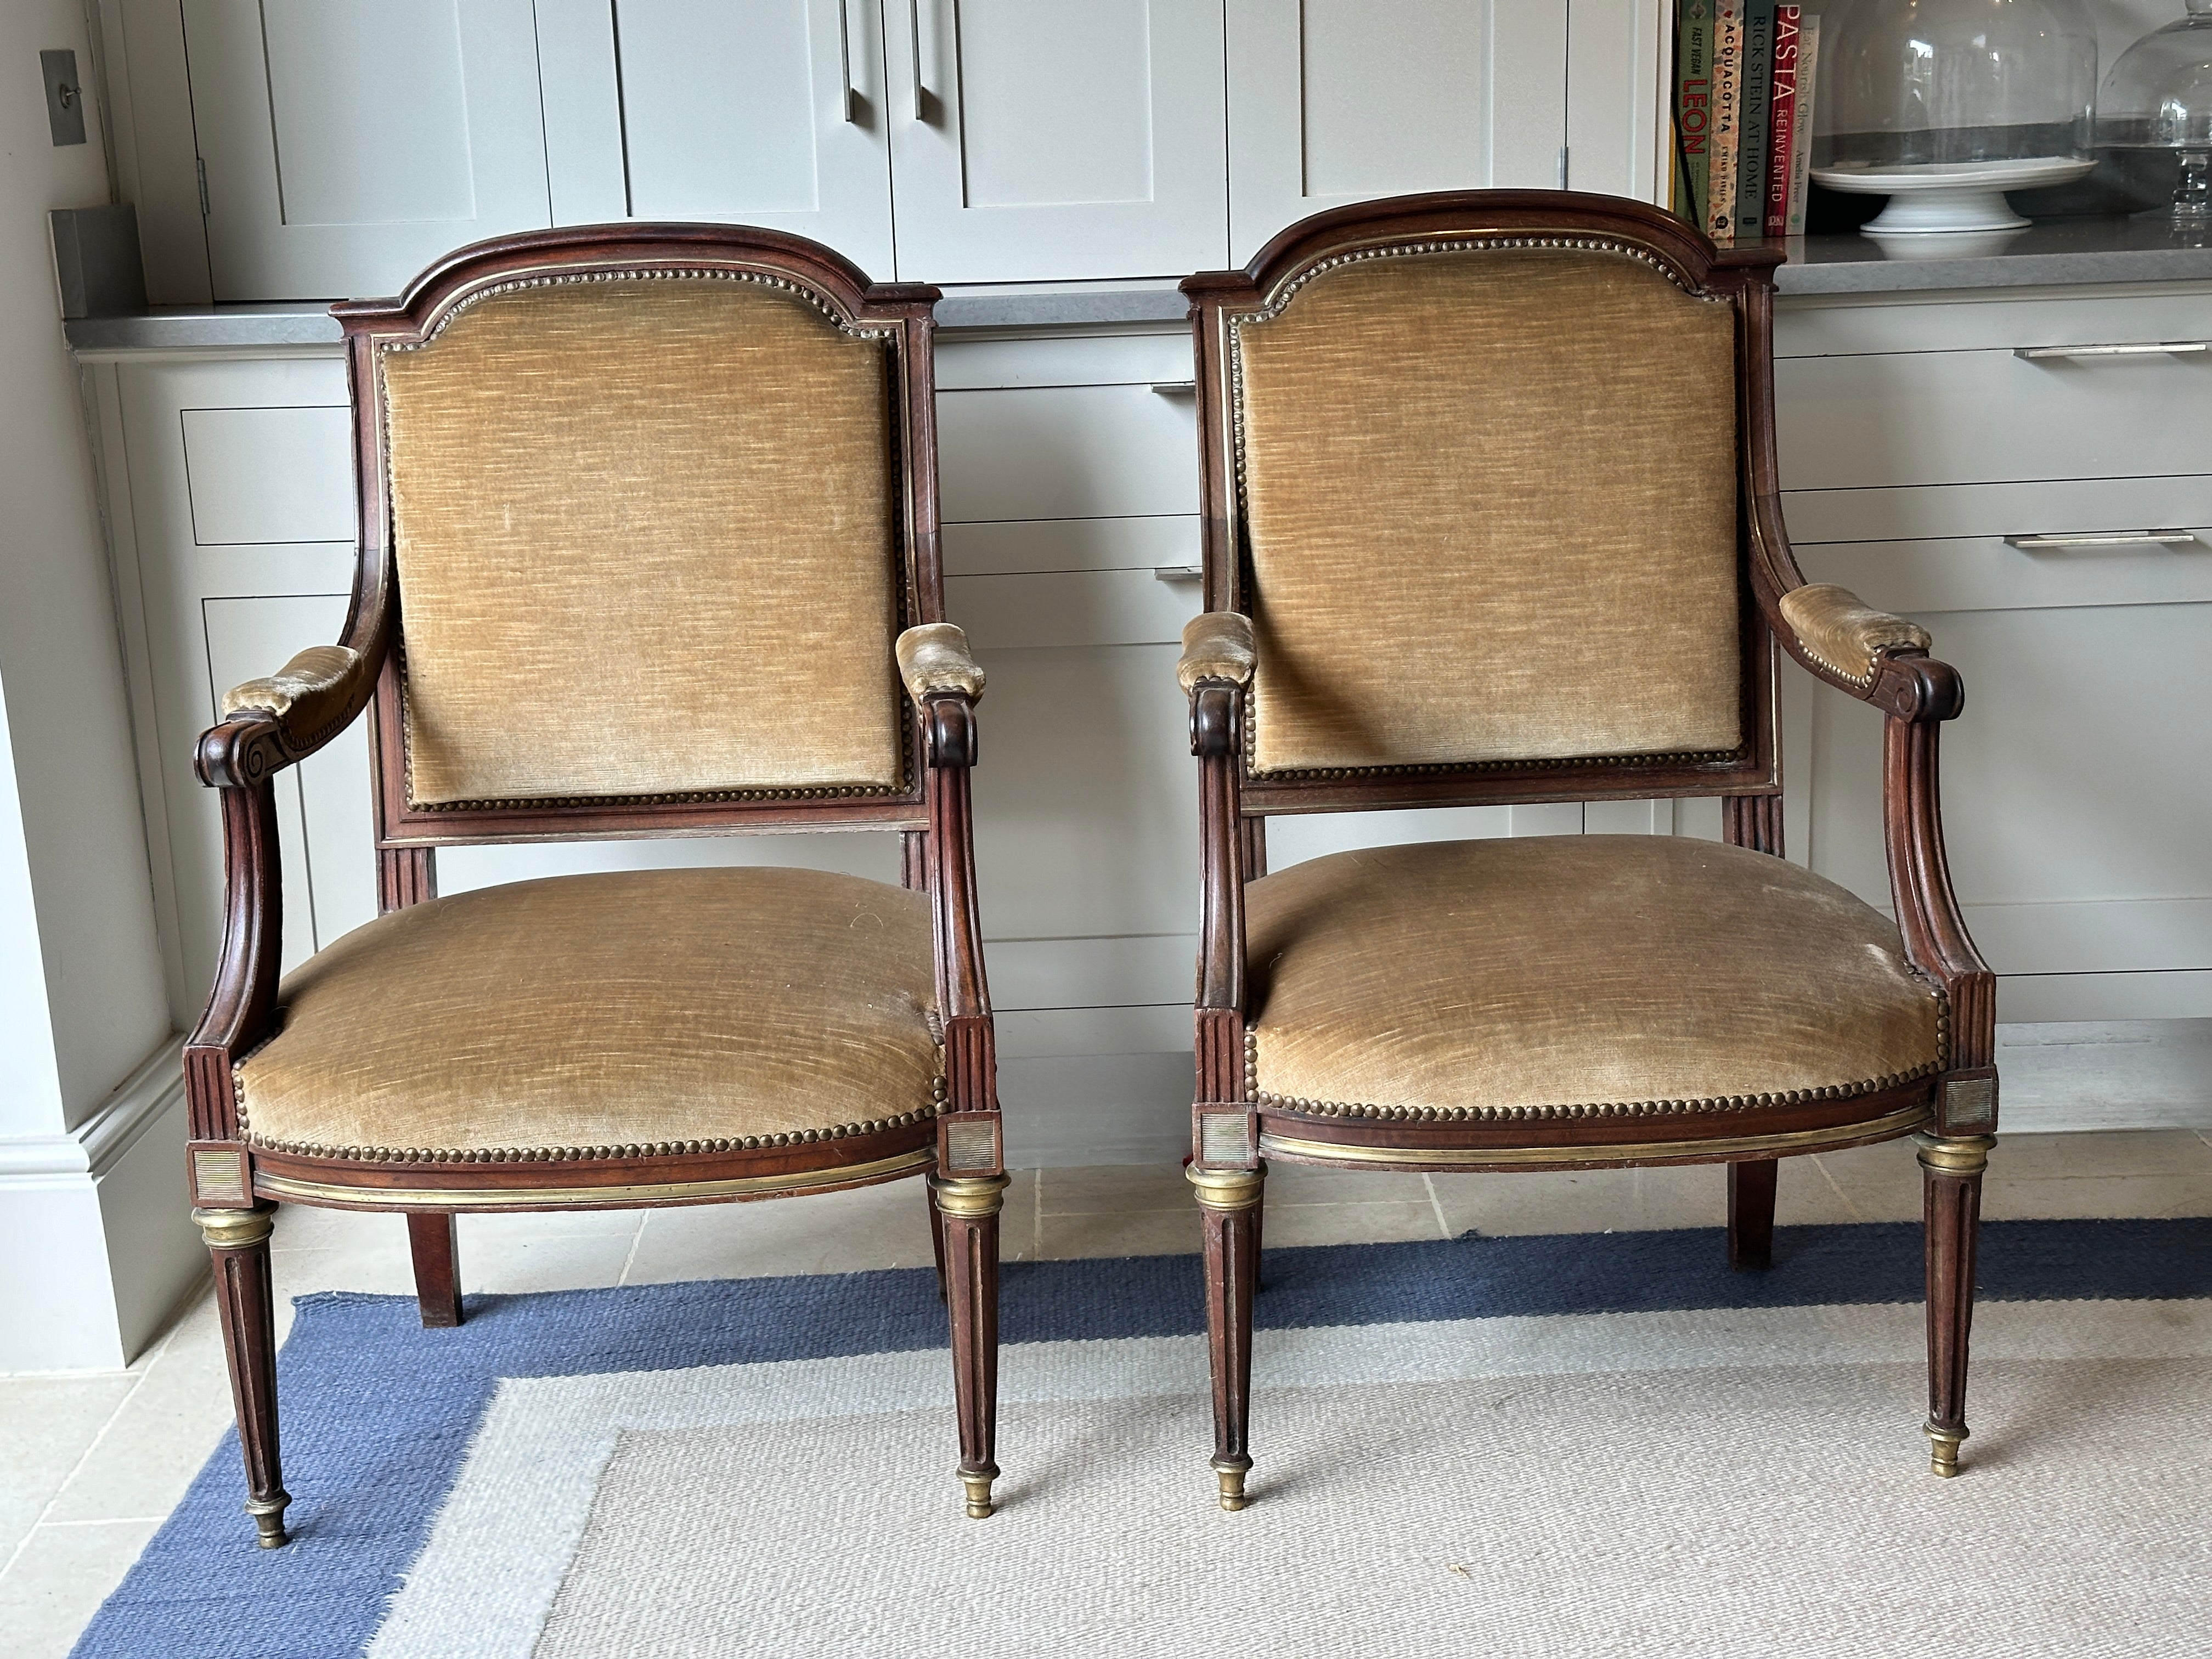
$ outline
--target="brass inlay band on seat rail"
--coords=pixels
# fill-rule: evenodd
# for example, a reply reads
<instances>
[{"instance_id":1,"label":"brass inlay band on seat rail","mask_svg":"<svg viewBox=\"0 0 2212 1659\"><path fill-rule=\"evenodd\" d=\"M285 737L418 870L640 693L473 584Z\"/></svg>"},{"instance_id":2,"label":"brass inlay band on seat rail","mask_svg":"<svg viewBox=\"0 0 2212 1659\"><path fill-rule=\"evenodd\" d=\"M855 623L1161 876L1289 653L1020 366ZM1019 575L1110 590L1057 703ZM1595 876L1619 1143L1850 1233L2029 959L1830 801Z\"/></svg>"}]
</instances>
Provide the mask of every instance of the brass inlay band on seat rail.
<instances>
[{"instance_id":1,"label":"brass inlay band on seat rail","mask_svg":"<svg viewBox=\"0 0 2212 1659\"><path fill-rule=\"evenodd\" d=\"M398 1210L487 1210L632 1206L780 1194L796 1194L876 1181L933 1167L935 1148L926 1146L890 1158L867 1163L770 1175L625 1185L459 1188L368 1187L312 1181L256 1170L256 1193L277 1200Z\"/></svg>"},{"instance_id":2,"label":"brass inlay band on seat rail","mask_svg":"<svg viewBox=\"0 0 2212 1659\"><path fill-rule=\"evenodd\" d=\"M1308 1160L1420 1167L1585 1166L1802 1153L1843 1144L1893 1137L1920 1126L1932 1115L1929 1105L1921 1103L1875 1120L1770 1134L1648 1143L1603 1143L1577 1146L1383 1146L1291 1138L1261 1128L1261 1154Z\"/></svg>"}]
</instances>

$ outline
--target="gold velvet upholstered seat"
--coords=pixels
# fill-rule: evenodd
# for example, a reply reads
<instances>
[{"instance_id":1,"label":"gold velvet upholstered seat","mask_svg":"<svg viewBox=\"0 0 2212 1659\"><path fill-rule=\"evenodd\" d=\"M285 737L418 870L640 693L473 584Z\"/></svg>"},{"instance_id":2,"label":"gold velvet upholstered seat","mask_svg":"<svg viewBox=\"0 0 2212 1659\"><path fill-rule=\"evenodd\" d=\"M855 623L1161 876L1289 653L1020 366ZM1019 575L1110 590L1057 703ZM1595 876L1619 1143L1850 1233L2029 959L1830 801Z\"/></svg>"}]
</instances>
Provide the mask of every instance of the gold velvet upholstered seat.
<instances>
[{"instance_id":1,"label":"gold velvet upholstered seat","mask_svg":"<svg viewBox=\"0 0 2212 1659\"><path fill-rule=\"evenodd\" d=\"M1668 836L1589 836L1420 843L1339 853L1261 878L1248 885L1248 1079L1257 1103L1294 1114L1384 1120L1637 1119L1656 1139L1669 1118L1715 1110L1754 1117L1764 1109L1883 1091L1929 1075L1942 1065L1943 1000L1911 966L1894 925L1848 891L1794 865L1743 848Z\"/></svg>"},{"instance_id":2,"label":"gold velvet upholstered seat","mask_svg":"<svg viewBox=\"0 0 2212 1659\"><path fill-rule=\"evenodd\" d=\"M933 288L874 283L830 249L780 233L732 226L629 224L537 232L465 247L432 265L398 298L333 307L346 338L359 539L343 634L223 693L195 763L221 805L226 906L208 1007L184 1046L193 1211L212 1252L252 1514L264 1547L286 1545L269 1248L277 1204L326 1205L404 1217L423 1324L462 1322L458 1215L782 1200L916 1176L937 1249L967 1515L994 1512L999 1214L1006 1184L977 905L969 792L984 674L944 611L936 507ZM368 726L378 915L313 915L326 943L290 971L277 778L360 721ZM842 830L798 869L713 854L711 837ZM532 879L495 884L520 850L477 866L495 884L440 896L441 850L527 847ZM627 871L562 842L648 843Z\"/></svg>"},{"instance_id":3,"label":"gold velvet upholstered seat","mask_svg":"<svg viewBox=\"0 0 2212 1659\"><path fill-rule=\"evenodd\" d=\"M483 1162L568 1160L633 1153L708 1152L830 1140L934 1119L946 1093L926 896L848 875L799 869L734 868L599 873L524 882L430 900L370 921L309 960L281 986L278 1032L236 1068L240 1125L250 1145L275 1151L355 1159Z\"/></svg>"},{"instance_id":4,"label":"gold velvet upholstered seat","mask_svg":"<svg viewBox=\"0 0 2212 1659\"><path fill-rule=\"evenodd\" d=\"M1937 734L1964 695L1922 627L1799 573L1783 524L1773 434L1771 247L1719 250L1679 219L1638 204L1591 195L1498 191L1413 197L1343 207L1287 228L1244 270L1187 278L1196 349L1205 597L1178 665L1200 774L1201 870L1191 1180L1202 1209L1219 1502L1244 1504L1254 1285L1269 1164L1437 1173L1723 1163L1732 1265L1769 1266L1780 1159L1915 1133L1927 1190L1929 1457L1939 1475L1959 1469L1979 1182L1996 1121L1993 978L1973 949L1948 881L1937 803ZM1850 891L1784 857L1777 684L1790 660L1886 719L1881 787L1889 892ZM1407 808L1486 809L1500 839L1405 841ZM1269 872L1270 821L1321 813L1329 853ZM1627 834L1528 834L1599 812ZM1717 798L1720 842L1693 836L1702 798Z\"/></svg>"}]
</instances>

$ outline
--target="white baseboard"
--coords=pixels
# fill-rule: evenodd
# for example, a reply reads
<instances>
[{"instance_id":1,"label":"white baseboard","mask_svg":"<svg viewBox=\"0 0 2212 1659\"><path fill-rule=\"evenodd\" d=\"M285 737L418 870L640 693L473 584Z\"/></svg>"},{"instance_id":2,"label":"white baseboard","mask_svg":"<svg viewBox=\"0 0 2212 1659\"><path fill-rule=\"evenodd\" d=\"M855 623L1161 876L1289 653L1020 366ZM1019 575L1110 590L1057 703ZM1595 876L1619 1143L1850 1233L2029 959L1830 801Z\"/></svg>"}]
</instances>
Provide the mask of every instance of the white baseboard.
<instances>
[{"instance_id":1,"label":"white baseboard","mask_svg":"<svg viewBox=\"0 0 2212 1659\"><path fill-rule=\"evenodd\" d=\"M2163 1019L2001 1024L1997 1027L2001 1129L2024 1132L2212 1127L2212 1018Z\"/></svg>"},{"instance_id":2,"label":"white baseboard","mask_svg":"<svg viewBox=\"0 0 2212 1659\"><path fill-rule=\"evenodd\" d=\"M9 1314L0 1324L0 1372L108 1370L125 1365L155 1335L178 1301L205 1270L205 1254L190 1217L182 1156L188 1132L180 1064L181 1037L173 1037L137 1069L91 1118L68 1134L0 1139L0 1304Z\"/></svg>"}]
</instances>

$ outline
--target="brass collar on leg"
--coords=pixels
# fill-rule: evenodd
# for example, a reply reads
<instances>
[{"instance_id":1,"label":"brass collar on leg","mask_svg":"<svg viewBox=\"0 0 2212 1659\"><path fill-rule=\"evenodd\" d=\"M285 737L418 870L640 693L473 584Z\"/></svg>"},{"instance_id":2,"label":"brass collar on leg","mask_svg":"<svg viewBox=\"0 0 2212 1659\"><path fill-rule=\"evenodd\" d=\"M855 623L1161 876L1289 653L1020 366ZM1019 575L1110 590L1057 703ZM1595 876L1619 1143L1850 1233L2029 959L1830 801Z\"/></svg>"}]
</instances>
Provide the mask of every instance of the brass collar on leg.
<instances>
[{"instance_id":1,"label":"brass collar on leg","mask_svg":"<svg viewBox=\"0 0 2212 1659\"><path fill-rule=\"evenodd\" d=\"M931 1175L927 1181L937 1208L943 1216L979 1218L997 1215L1002 1208L1003 1194L1012 1178L1005 1173L980 1176Z\"/></svg>"},{"instance_id":2,"label":"brass collar on leg","mask_svg":"<svg viewBox=\"0 0 2212 1659\"><path fill-rule=\"evenodd\" d=\"M213 1210L195 1208L191 1212L192 1220L199 1226L207 1246L212 1249L239 1249L261 1244L271 1236L274 1224L274 1210Z\"/></svg>"},{"instance_id":3,"label":"brass collar on leg","mask_svg":"<svg viewBox=\"0 0 2212 1659\"><path fill-rule=\"evenodd\" d=\"M1216 1212L1237 1212L1257 1206L1261 1201L1266 1168L1265 1164L1252 1170L1211 1170L1193 1164L1185 1170L1200 1206Z\"/></svg>"},{"instance_id":4,"label":"brass collar on leg","mask_svg":"<svg viewBox=\"0 0 2212 1659\"><path fill-rule=\"evenodd\" d=\"M1961 1178L1981 1175L1985 1168L1990 1149L1996 1145L1996 1137L1988 1135L1946 1138L1936 1133L1923 1133L1913 1135L1919 1163L1930 1174Z\"/></svg>"}]
</instances>

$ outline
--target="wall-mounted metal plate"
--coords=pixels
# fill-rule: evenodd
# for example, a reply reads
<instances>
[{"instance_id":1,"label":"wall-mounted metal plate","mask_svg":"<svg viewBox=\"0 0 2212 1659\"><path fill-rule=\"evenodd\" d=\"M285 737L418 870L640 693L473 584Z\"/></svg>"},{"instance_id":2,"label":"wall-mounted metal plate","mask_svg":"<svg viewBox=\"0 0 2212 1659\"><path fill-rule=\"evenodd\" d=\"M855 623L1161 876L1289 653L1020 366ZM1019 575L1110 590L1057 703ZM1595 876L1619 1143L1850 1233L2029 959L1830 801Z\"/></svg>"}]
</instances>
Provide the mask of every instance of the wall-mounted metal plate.
<instances>
[{"instance_id":1,"label":"wall-mounted metal plate","mask_svg":"<svg viewBox=\"0 0 2212 1659\"><path fill-rule=\"evenodd\" d=\"M85 94L77 70L76 52L72 50L40 52L40 63L53 146L79 145L87 142L84 111Z\"/></svg>"}]
</instances>

